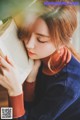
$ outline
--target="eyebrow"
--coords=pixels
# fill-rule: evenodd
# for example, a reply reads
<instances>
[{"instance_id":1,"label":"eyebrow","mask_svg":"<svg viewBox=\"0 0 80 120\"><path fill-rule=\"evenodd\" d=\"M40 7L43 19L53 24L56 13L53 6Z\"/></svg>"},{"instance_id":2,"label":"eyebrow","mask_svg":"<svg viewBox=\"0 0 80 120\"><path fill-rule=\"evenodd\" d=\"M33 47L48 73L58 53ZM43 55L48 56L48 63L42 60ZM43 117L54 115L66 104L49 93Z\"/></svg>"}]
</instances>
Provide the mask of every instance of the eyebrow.
<instances>
[{"instance_id":1,"label":"eyebrow","mask_svg":"<svg viewBox=\"0 0 80 120\"><path fill-rule=\"evenodd\" d=\"M50 36L38 33L34 33L43 37L47 37L50 38Z\"/></svg>"}]
</instances>

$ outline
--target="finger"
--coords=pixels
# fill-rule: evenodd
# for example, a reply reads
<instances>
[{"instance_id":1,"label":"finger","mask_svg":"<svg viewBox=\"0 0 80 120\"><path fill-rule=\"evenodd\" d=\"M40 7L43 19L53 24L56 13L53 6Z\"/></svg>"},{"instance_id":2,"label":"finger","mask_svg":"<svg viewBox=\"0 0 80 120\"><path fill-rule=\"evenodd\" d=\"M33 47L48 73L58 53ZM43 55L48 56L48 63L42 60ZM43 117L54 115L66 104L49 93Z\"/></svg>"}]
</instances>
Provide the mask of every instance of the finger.
<instances>
[{"instance_id":1,"label":"finger","mask_svg":"<svg viewBox=\"0 0 80 120\"><path fill-rule=\"evenodd\" d=\"M4 76L0 75L0 85L1 85L6 88L8 88L8 86L4 81L5 77L4 79Z\"/></svg>"},{"instance_id":2,"label":"finger","mask_svg":"<svg viewBox=\"0 0 80 120\"><path fill-rule=\"evenodd\" d=\"M5 58L5 56L2 51L0 47L0 56L4 58Z\"/></svg>"},{"instance_id":3,"label":"finger","mask_svg":"<svg viewBox=\"0 0 80 120\"><path fill-rule=\"evenodd\" d=\"M0 74L0 81L3 81L4 77L3 79L4 76Z\"/></svg>"},{"instance_id":4,"label":"finger","mask_svg":"<svg viewBox=\"0 0 80 120\"><path fill-rule=\"evenodd\" d=\"M5 83L3 84L8 85L9 83L9 82L6 76L4 76L0 74L0 83Z\"/></svg>"},{"instance_id":5,"label":"finger","mask_svg":"<svg viewBox=\"0 0 80 120\"><path fill-rule=\"evenodd\" d=\"M4 80L4 76L0 74L0 85L2 80L3 82Z\"/></svg>"},{"instance_id":6,"label":"finger","mask_svg":"<svg viewBox=\"0 0 80 120\"><path fill-rule=\"evenodd\" d=\"M10 66L5 59L3 59L0 55L0 62L2 66L8 69L10 68Z\"/></svg>"},{"instance_id":7,"label":"finger","mask_svg":"<svg viewBox=\"0 0 80 120\"><path fill-rule=\"evenodd\" d=\"M9 56L6 56L6 60L9 64L13 66L12 62L11 61L8 57Z\"/></svg>"},{"instance_id":8,"label":"finger","mask_svg":"<svg viewBox=\"0 0 80 120\"><path fill-rule=\"evenodd\" d=\"M10 65L15 67L14 61L13 61L7 56L6 55L6 60Z\"/></svg>"},{"instance_id":9,"label":"finger","mask_svg":"<svg viewBox=\"0 0 80 120\"><path fill-rule=\"evenodd\" d=\"M39 60L34 60L34 66L38 67L39 68L41 64L41 61Z\"/></svg>"},{"instance_id":10,"label":"finger","mask_svg":"<svg viewBox=\"0 0 80 120\"><path fill-rule=\"evenodd\" d=\"M3 72L2 68L0 66L0 74L3 75L4 75Z\"/></svg>"},{"instance_id":11,"label":"finger","mask_svg":"<svg viewBox=\"0 0 80 120\"><path fill-rule=\"evenodd\" d=\"M2 67L1 66L1 70L3 74L2 75L6 77L8 73L8 71Z\"/></svg>"}]
</instances>

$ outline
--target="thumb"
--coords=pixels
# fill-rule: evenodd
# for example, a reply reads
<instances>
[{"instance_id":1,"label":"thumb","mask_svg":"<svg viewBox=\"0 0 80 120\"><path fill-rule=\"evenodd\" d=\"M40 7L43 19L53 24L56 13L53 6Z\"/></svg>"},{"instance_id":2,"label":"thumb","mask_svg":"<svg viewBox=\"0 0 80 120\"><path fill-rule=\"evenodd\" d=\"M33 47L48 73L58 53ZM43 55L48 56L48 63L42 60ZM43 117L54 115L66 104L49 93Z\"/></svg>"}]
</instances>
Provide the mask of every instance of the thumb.
<instances>
[{"instance_id":1,"label":"thumb","mask_svg":"<svg viewBox=\"0 0 80 120\"><path fill-rule=\"evenodd\" d=\"M41 64L41 61L39 60L35 60L34 62L34 66L37 68L39 68Z\"/></svg>"}]
</instances>

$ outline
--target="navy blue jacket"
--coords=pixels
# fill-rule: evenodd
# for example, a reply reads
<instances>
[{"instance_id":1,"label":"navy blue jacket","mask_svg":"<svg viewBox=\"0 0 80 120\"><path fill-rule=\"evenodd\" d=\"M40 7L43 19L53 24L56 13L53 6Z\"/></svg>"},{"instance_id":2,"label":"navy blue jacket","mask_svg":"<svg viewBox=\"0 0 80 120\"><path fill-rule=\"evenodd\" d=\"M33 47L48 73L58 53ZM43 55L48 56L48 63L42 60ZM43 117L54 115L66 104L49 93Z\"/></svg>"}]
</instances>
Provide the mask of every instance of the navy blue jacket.
<instances>
[{"instance_id":1,"label":"navy blue jacket","mask_svg":"<svg viewBox=\"0 0 80 120\"><path fill-rule=\"evenodd\" d=\"M80 62L79 62L72 56L71 60L70 61L61 71L56 74L51 76L43 74L42 71L42 64L41 66L38 73L37 78L35 92L35 98L33 102L34 103L31 103L25 102L25 108L28 113L20 118L22 120L80 120Z\"/></svg>"}]
</instances>

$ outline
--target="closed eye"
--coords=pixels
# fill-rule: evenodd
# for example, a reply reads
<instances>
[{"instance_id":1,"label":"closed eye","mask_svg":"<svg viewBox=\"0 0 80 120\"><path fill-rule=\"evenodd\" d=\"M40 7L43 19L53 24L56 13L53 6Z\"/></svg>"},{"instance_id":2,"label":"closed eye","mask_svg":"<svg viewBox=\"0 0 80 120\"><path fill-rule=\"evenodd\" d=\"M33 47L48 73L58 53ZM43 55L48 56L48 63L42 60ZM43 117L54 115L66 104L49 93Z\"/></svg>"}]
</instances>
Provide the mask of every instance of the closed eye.
<instances>
[{"instance_id":1,"label":"closed eye","mask_svg":"<svg viewBox=\"0 0 80 120\"><path fill-rule=\"evenodd\" d=\"M37 37L37 41L41 43L45 43L49 41L43 41L38 38Z\"/></svg>"}]
</instances>

